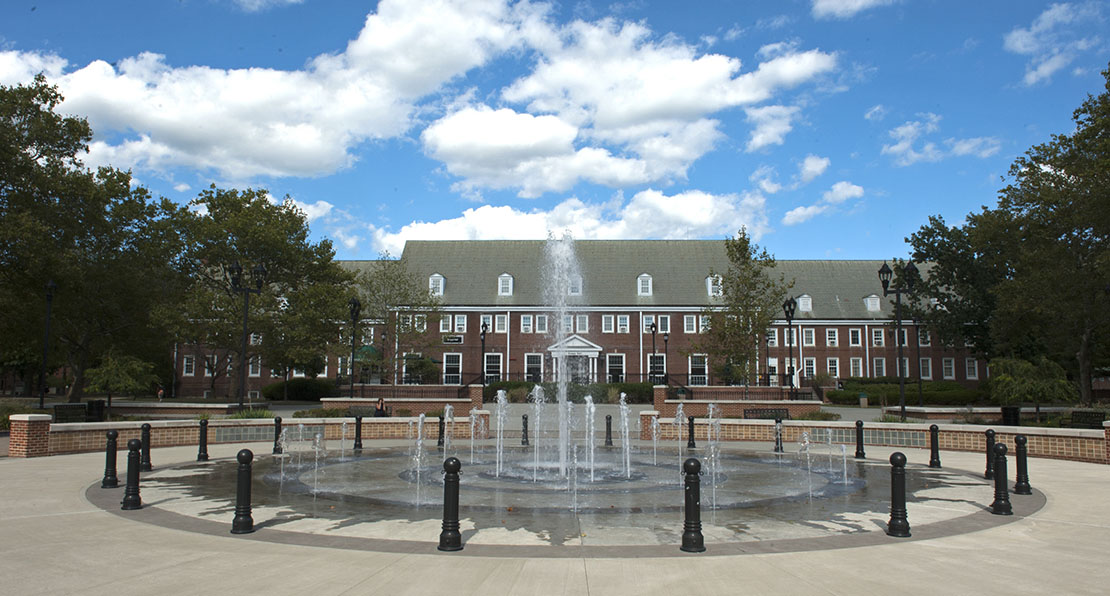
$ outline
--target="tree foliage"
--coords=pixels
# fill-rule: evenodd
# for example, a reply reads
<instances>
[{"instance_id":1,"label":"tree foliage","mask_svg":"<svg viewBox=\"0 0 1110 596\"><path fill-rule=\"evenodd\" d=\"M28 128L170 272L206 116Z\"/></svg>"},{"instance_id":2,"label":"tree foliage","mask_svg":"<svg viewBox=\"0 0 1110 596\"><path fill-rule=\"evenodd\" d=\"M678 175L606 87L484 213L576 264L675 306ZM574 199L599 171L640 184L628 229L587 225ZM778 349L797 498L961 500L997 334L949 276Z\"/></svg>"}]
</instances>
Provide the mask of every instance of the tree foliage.
<instances>
[{"instance_id":1,"label":"tree foliage","mask_svg":"<svg viewBox=\"0 0 1110 596\"><path fill-rule=\"evenodd\" d=\"M1066 380L1066 373L1061 366L1042 356L1036 363L1016 358L997 358L991 361L991 375L989 387L992 400L1003 405L1019 405L1025 403L1068 401L1075 394L1074 386Z\"/></svg>"},{"instance_id":2,"label":"tree foliage","mask_svg":"<svg viewBox=\"0 0 1110 596\"><path fill-rule=\"evenodd\" d=\"M787 282L782 275L775 276L775 259L766 251L753 242L745 229L741 228L735 237L724 240L729 266L725 272L711 271L710 275L718 278L719 295L714 300L714 304L704 310L702 315L709 318L710 324L708 330L699 336L692 347L694 351L711 354L711 363L719 375L731 377L725 380L736 382L751 381L758 370L758 360L762 339L776 317L789 289L793 286L793 281Z\"/></svg>"},{"instance_id":3,"label":"tree foliage","mask_svg":"<svg viewBox=\"0 0 1110 596\"><path fill-rule=\"evenodd\" d=\"M358 332L361 345L375 345L380 348L372 352L368 361L358 361L359 366L369 366L378 370L383 379L400 378L405 353L423 353L439 341L440 299L429 292L427 285L411 273L403 259L394 259L388 253L384 253L359 274L357 284L358 292L362 307L362 323ZM372 325L379 330L377 339L366 335L366 325Z\"/></svg>"}]
</instances>

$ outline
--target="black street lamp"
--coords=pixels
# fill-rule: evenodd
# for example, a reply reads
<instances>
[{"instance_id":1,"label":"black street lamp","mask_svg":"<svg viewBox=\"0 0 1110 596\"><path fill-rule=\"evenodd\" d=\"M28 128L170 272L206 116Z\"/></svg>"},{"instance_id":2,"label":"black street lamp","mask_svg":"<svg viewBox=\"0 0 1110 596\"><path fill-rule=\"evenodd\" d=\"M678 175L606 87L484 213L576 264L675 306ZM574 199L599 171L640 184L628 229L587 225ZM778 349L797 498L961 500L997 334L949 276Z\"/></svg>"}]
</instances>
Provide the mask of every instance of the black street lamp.
<instances>
[{"instance_id":1,"label":"black street lamp","mask_svg":"<svg viewBox=\"0 0 1110 596\"><path fill-rule=\"evenodd\" d=\"M356 339L358 328L358 324L361 308L361 304L357 297L352 297L349 301L349 311L352 323L351 330L351 354L348 374L350 382L349 398L353 399L353 393L355 381L355 353Z\"/></svg>"},{"instance_id":2,"label":"black street lamp","mask_svg":"<svg viewBox=\"0 0 1110 596\"><path fill-rule=\"evenodd\" d=\"M665 385L669 384L668 373L668 348L669 332L665 332L663 335L664 343L664 357L663 380L663 384Z\"/></svg>"},{"instance_id":3,"label":"black street lamp","mask_svg":"<svg viewBox=\"0 0 1110 596\"><path fill-rule=\"evenodd\" d=\"M896 287L890 289L890 283L893 277L893 272L885 261L878 274L883 290L884 296L895 295L896 299L896 340L898 347L898 356L897 367L899 380L900 398L900 418L903 423L906 417L905 410L905 385L904 381L905 373L903 363L902 323L901 314L901 299L902 293L912 293L918 269L911 260L907 263Z\"/></svg>"},{"instance_id":4,"label":"black street lamp","mask_svg":"<svg viewBox=\"0 0 1110 596\"><path fill-rule=\"evenodd\" d=\"M922 384L921 357L921 336L920 323L917 318L912 318L916 332L916 356L918 363L917 388L918 388L918 404L919 408L923 407L923 388Z\"/></svg>"},{"instance_id":5,"label":"black street lamp","mask_svg":"<svg viewBox=\"0 0 1110 596\"><path fill-rule=\"evenodd\" d=\"M235 261L228 269L232 290L237 293L242 293L244 298L240 368L239 372L238 401L239 410L243 408L246 386L248 331L249 299L250 294L259 294L266 278L267 272L264 266L260 263L251 269L251 276L256 287L252 288L243 284L243 270L239 262Z\"/></svg>"},{"instance_id":6,"label":"black street lamp","mask_svg":"<svg viewBox=\"0 0 1110 596\"><path fill-rule=\"evenodd\" d=\"M488 323L482 322L480 332L481 351L480 366L482 383L483 389L486 385L486 374L485 351L485 341L489 326Z\"/></svg>"},{"instance_id":7,"label":"black street lamp","mask_svg":"<svg viewBox=\"0 0 1110 596\"><path fill-rule=\"evenodd\" d=\"M796 312L797 303L795 297L789 297L783 304L783 310L787 323L785 338L788 346L788 360L784 368L788 377L788 385L790 389L790 399L794 399L793 341L792 340L793 334L792 321Z\"/></svg>"},{"instance_id":8,"label":"black street lamp","mask_svg":"<svg viewBox=\"0 0 1110 596\"><path fill-rule=\"evenodd\" d=\"M44 333L44 340L42 364L40 370L40 395L39 410L45 409L44 400L45 402L46 384L45 378L48 355L53 294L57 288L57 284L50 279L45 286L46 308L46 315Z\"/></svg>"},{"instance_id":9,"label":"black street lamp","mask_svg":"<svg viewBox=\"0 0 1110 596\"><path fill-rule=\"evenodd\" d=\"M656 366L656 342L657 324L653 321L650 325L650 331L652 335L652 354L649 366L649 376L650 380L654 385L656 382L655 378Z\"/></svg>"}]
</instances>

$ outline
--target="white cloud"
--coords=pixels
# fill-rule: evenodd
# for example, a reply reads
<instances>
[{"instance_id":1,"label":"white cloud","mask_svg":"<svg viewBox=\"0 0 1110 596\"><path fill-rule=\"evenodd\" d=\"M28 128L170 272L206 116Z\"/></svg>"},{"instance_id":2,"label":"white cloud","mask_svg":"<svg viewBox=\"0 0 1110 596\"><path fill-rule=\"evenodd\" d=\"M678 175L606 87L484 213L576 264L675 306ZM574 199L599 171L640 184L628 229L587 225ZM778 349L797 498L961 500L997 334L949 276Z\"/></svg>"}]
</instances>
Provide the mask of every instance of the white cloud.
<instances>
[{"instance_id":1,"label":"white cloud","mask_svg":"<svg viewBox=\"0 0 1110 596\"><path fill-rule=\"evenodd\" d=\"M293 4L300 4L304 0L233 0L240 8L248 12L256 12L268 9L275 6L281 6Z\"/></svg>"},{"instance_id":2,"label":"white cloud","mask_svg":"<svg viewBox=\"0 0 1110 596\"><path fill-rule=\"evenodd\" d=\"M868 120L880 120L885 117L887 110L882 104L877 104L869 109L864 113L864 118Z\"/></svg>"},{"instance_id":3,"label":"white cloud","mask_svg":"<svg viewBox=\"0 0 1110 596\"><path fill-rule=\"evenodd\" d=\"M311 203L301 201L294 199L288 198L284 201L294 204L305 216L305 220L309 223L327 216L331 213L334 207L331 203L321 200Z\"/></svg>"},{"instance_id":4,"label":"white cloud","mask_svg":"<svg viewBox=\"0 0 1110 596\"><path fill-rule=\"evenodd\" d=\"M809 206L800 206L790 210L784 216L782 220L783 224L788 226L803 223L827 210L829 206L823 205L811 205Z\"/></svg>"},{"instance_id":5,"label":"white cloud","mask_svg":"<svg viewBox=\"0 0 1110 596\"><path fill-rule=\"evenodd\" d=\"M840 204L850 198L858 198L863 196L865 190L860 186L856 185L846 181L839 181L832 186L830 190L825 192L822 196L822 200L828 204Z\"/></svg>"},{"instance_id":6,"label":"white cloud","mask_svg":"<svg viewBox=\"0 0 1110 596\"><path fill-rule=\"evenodd\" d=\"M1003 37L1003 48L1012 53L1029 56L1023 81L1027 87L1050 79L1058 71L1065 68L1083 52L1091 49L1094 45L1091 40L1080 36L1081 24L1085 22L1102 23L1099 4L1091 2L1079 3L1054 3L1036 17L1028 28L1016 27Z\"/></svg>"},{"instance_id":7,"label":"white cloud","mask_svg":"<svg viewBox=\"0 0 1110 596\"><path fill-rule=\"evenodd\" d=\"M992 137L974 137L976 138L958 139L949 139L945 141L950 147L951 154L958 156L967 155L971 155L982 158L990 157L998 152L1001 144L999 140Z\"/></svg>"},{"instance_id":8,"label":"white cloud","mask_svg":"<svg viewBox=\"0 0 1110 596\"><path fill-rule=\"evenodd\" d=\"M782 220L783 224L789 226L796 225L807 221L818 215L829 212L836 206L852 198L858 198L864 196L864 189L860 186L851 183L847 181L839 181L823 194L821 200L812 205L795 207L785 214Z\"/></svg>"},{"instance_id":9,"label":"white cloud","mask_svg":"<svg viewBox=\"0 0 1110 596\"><path fill-rule=\"evenodd\" d=\"M11 86L21 83L29 82L37 74L41 72L49 78L54 78L60 75L68 64L66 60L55 55L35 52L0 51L0 85Z\"/></svg>"},{"instance_id":10,"label":"white cloud","mask_svg":"<svg viewBox=\"0 0 1110 596\"><path fill-rule=\"evenodd\" d=\"M184 183L178 183L173 186L173 189L177 192L185 192L191 189L191 185Z\"/></svg>"},{"instance_id":11,"label":"white cloud","mask_svg":"<svg viewBox=\"0 0 1110 596\"><path fill-rule=\"evenodd\" d=\"M799 111L799 107L773 105L746 109L747 121L755 125L745 151L752 152L769 145L780 145L784 143L785 135L792 130L791 120Z\"/></svg>"},{"instance_id":12,"label":"white cloud","mask_svg":"<svg viewBox=\"0 0 1110 596\"><path fill-rule=\"evenodd\" d=\"M862 11L872 8L892 4L894 0L812 0L812 15L818 19L833 18L844 19L849 18Z\"/></svg>"},{"instance_id":13,"label":"white cloud","mask_svg":"<svg viewBox=\"0 0 1110 596\"><path fill-rule=\"evenodd\" d=\"M831 162L828 158L818 156L810 154L805 157L799 168L799 176L802 183L808 183L825 172Z\"/></svg>"},{"instance_id":14,"label":"white cloud","mask_svg":"<svg viewBox=\"0 0 1110 596\"><path fill-rule=\"evenodd\" d=\"M919 141L928 135L939 130L940 116L932 113L918 114L920 120L910 121L889 131L889 135L894 139L894 143L882 146L882 154L894 156L896 166L907 166L919 162L935 162L951 156L972 156L983 158L992 156L1000 150L1001 142L993 137L951 138L944 140L944 144L948 147L947 151L942 150L935 142L927 140Z\"/></svg>"},{"instance_id":15,"label":"white cloud","mask_svg":"<svg viewBox=\"0 0 1110 596\"><path fill-rule=\"evenodd\" d=\"M638 193L626 202L618 196L616 200L605 203L586 203L577 198L566 199L549 210L522 210L509 206L483 206L466 210L459 217L431 222L413 222L394 232L381 228L370 227L375 250L386 250L398 255L407 240L430 239L543 239L551 232L569 231L577 239L626 239L649 238L675 239L730 235L743 225L757 241L767 230L764 197L757 193L716 195L695 190L668 196L658 190L650 189Z\"/></svg>"},{"instance_id":16,"label":"white cloud","mask_svg":"<svg viewBox=\"0 0 1110 596\"><path fill-rule=\"evenodd\" d=\"M782 185L774 181L775 171L772 166L763 165L758 168L750 175L749 180L757 184L763 192L770 194L776 193L783 189Z\"/></svg>"}]
</instances>

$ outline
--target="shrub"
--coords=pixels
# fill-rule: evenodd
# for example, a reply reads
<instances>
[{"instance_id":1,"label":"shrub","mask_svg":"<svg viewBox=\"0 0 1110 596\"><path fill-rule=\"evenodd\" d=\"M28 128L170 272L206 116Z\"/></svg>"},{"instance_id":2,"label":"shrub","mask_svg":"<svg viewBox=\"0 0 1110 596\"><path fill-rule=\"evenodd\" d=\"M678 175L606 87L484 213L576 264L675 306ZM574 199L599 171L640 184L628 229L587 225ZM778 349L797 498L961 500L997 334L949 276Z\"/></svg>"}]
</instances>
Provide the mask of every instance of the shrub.
<instances>
[{"instance_id":1,"label":"shrub","mask_svg":"<svg viewBox=\"0 0 1110 596\"><path fill-rule=\"evenodd\" d=\"M323 397L334 396L338 394L334 381L327 379L295 378L287 381L272 384L263 388L262 393L264 398L268 401L279 401L285 399L287 394L290 401L318 401Z\"/></svg>"},{"instance_id":2,"label":"shrub","mask_svg":"<svg viewBox=\"0 0 1110 596\"><path fill-rule=\"evenodd\" d=\"M340 408L316 408L314 409L298 410L293 413L293 418L334 418L349 417L350 415L348 410Z\"/></svg>"},{"instance_id":3,"label":"shrub","mask_svg":"<svg viewBox=\"0 0 1110 596\"><path fill-rule=\"evenodd\" d=\"M276 415L268 409L244 409L227 416L228 419L257 419L272 418Z\"/></svg>"},{"instance_id":4,"label":"shrub","mask_svg":"<svg viewBox=\"0 0 1110 596\"><path fill-rule=\"evenodd\" d=\"M572 384L568 385L568 400L574 403L584 403L586 395L591 395L597 404L608 403L618 403L620 393L626 393L626 402L630 404L646 404L652 402L653 395L652 384L648 383L601 383L588 385ZM495 402L497 390L506 390L509 403L526 403L529 395L537 384L525 381L501 381L488 384L484 391L484 402ZM557 387L555 383L539 383L544 390L546 402L555 402Z\"/></svg>"},{"instance_id":5,"label":"shrub","mask_svg":"<svg viewBox=\"0 0 1110 596\"><path fill-rule=\"evenodd\" d=\"M0 402L0 429L9 430L10 426L9 416L16 414L49 414L49 411L42 410L38 410L28 405L25 405L14 400L10 401L4 401Z\"/></svg>"},{"instance_id":6,"label":"shrub","mask_svg":"<svg viewBox=\"0 0 1110 596\"><path fill-rule=\"evenodd\" d=\"M407 409L396 409L394 413L396 417L410 417L412 414L411 410Z\"/></svg>"},{"instance_id":7,"label":"shrub","mask_svg":"<svg viewBox=\"0 0 1110 596\"><path fill-rule=\"evenodd\" d=\"M895 403L899 401L899 391L897 386L877 385L871 386L864 390L855 389L833 390L825 392L827 400L838 405L857 405L860 393L865 393L871 404L888 403ZM965 406L985 402L987 398L985 391L977 389L967 389L957 385L957 389L943 390L933 390L923 386L922 396L924 404L928 406ZM917 391L915 385L906 385L906 405L917 405Z\"/></svg>"},{"instance_id":8,"label":"shrub","mask_svg":"<svg viewBox=\"0 0 1110 596\"><path fill-rule=\"evenodd\" d=\"M832 421L839 420L841 419L841 415L833 412L818 411L814 412L809 412L798 415L793 419L797 420Z\"/></svg>"}]
</instances>

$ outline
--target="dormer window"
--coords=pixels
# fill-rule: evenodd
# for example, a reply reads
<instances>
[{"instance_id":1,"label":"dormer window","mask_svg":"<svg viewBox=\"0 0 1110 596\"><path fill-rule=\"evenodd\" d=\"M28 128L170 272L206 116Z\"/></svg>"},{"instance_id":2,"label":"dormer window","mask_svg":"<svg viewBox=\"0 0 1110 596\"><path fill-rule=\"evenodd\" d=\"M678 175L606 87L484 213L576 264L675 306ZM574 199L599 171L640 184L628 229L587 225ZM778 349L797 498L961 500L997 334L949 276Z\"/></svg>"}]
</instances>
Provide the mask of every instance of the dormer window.
<instances>
[{"instance_id":1,"label":"dormer window","mask_svg":"<svg viewBox=\"0 0 1110 596\"><path fill-rule=\"evenodd\" d=\"M443 296L445 285L445 277L437 273L429 276L429 293L434 296Z\"/></svg>"},{"instance_id":2,"label":"dormer window","mask_svg":"<svg viewBox=\"0 0 1110 596\"><path fill-rule=\"evenodd\" d=\"M572 276L569 281L568 291L568 295L574 296L578 296L582 295L583 282L581 276Z\"/></svg>"},{"instance_id":3,"label":"dormer window","mask_svg":"<svg viewBox=\"0 0 1110 596\"><path fill-rule=\"evenodd\" d=\"M880 298L876 295L871 295L864 298L865 304L867 311L872 312L877 312L881 310L880 303Z\"/></svg>"},{"instance_id":4,"label":"dormer window","mask_svg":"<svg viewBox=\"0 0 1110 596\"><path fill-rule=\"evenodd\" d=\"M802 312L812 312L812 297L808 295L802 295L797 298L798 311Z\"/></svg>"},{"instance_id":5,"label":"dormer window","mask_svg":"<svg viewBox=\"0 0 1110 596\"><path fill-rule=\"evenodd\" d=\"M644 273L637 278L637 296L652 296L653 292L653 284L651 275Z\"/></svg>"},{"instance_id":6,"label":"dormer window","mask_svg":"<svg viewBox=\"0 0 1110 596\"><path fill-rule=\"evenodd\" d=\"M498 281L498 296L513 296L513 279L512 275L506 273L499 276Z\"/></svg>"},{"instance_id":7,"label":"dormer window","mask_svg":"<svg viewBox=\"0 0 1110 596\"><path fill-rule=\"evenodd\" d=\"M718 275L711 275L706 278L707 295L710 297L720 297L722 294L722 278Z\"/></svg>"}]
</instances>

